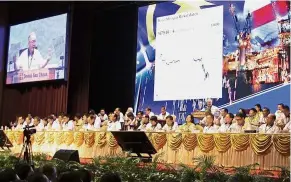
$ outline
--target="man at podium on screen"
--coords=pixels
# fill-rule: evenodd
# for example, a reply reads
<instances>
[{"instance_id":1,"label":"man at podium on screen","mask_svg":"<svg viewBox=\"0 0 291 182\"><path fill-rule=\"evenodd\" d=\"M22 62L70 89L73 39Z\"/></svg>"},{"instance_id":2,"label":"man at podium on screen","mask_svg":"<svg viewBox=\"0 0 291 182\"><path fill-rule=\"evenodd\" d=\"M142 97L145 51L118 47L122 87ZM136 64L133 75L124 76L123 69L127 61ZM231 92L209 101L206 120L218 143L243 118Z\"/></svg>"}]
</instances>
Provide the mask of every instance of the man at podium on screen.
<instances>
[{"instance_id":1,"label":"man at podium on screen","mask_svg":"<svg viewBox=\"0 0 291 182\"><path fill-rule=\"evenodd\" d=\"M39 69L43 68L47 65L51 58L51 52L49 49L48 56L45 60L37 49L36 42L36 34L33 32L31 32L28 37L28 48L27 48L21 52L17 60L16 61L16 70L21 70L26 71L28 70Z\"/></svg>"}]
</instances>

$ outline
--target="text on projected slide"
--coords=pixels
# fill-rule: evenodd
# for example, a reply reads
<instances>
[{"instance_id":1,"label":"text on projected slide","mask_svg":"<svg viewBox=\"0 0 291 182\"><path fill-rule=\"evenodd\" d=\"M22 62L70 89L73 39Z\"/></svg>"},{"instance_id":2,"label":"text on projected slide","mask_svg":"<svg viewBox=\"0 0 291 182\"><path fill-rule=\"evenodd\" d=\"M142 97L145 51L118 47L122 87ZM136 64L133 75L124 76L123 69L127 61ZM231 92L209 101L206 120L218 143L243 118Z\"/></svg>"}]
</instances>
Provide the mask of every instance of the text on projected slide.
<instances>
[{"instance_id":1,"label":"text on projected slide","mask_svg":"<svg viewBox=\"0 0 291 182\"><path fill-rule=\"evenodd\" d=\"M156 50L155 73L154 98L155 101L170 100L197 99L210 97L211 98L220 98L222 95L222 71L222 52L223 30L223 8L219 6L216 7L204 9L197 12L190 12L161 17L157 18L156 35Z\"/></svg>"}]
</instances>

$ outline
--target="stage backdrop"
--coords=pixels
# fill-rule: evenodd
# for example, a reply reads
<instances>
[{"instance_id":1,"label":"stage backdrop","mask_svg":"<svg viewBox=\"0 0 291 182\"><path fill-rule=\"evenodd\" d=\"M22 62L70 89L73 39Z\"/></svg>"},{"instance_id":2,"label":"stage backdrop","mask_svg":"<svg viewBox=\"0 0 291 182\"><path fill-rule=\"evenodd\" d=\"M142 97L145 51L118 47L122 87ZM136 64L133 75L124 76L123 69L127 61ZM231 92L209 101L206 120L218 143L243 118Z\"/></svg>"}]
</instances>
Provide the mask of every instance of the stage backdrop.
<instances>
[{"instance_id":1,"label":"stage backdrop","mask_svg":"<svg viewBox=\"0 0 291 182\"><path fill-rule=\"evenodd\" d=\"M276 103L290 104L290 19L289 2L264 0L259 2L251 0L230 2L226 1L184 2L166 2L140 7L138 13L137 51L136 64L135 111L142 110L150 106L155 113L160 113L161 106L166 106L168 112L177 116L179 122L183 122L187 114L196 109L201 109L205 107L205 100L209 97L213 99L215 105L221 108L226 106L232 112L236 112L240 108L252 108L256 102L270 108L273 113L276 109ZM211 16L213 19L206 18Z\"/></svg>"}]
</instances>

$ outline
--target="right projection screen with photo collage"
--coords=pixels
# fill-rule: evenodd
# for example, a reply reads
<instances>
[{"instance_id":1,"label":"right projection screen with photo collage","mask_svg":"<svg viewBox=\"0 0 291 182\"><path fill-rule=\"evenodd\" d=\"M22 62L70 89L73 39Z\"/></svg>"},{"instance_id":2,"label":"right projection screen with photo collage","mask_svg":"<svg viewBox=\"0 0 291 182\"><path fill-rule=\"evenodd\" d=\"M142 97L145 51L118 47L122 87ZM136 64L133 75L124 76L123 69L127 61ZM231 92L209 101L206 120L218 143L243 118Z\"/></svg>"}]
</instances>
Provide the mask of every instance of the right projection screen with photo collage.
<instances>
[{"instance_id":1,"label":"right projection screen with photo collage","mask_svg":"<svg viewBox=\"0 0 291 182\"><path fill-rule=\"evenodd\" d=\"M205 108L207 98L213 98L213 104L220 108L227 107L231 112L235 112L240 108L251 108L257 103L270 108L273 113L276 109L278 103L290 104L290 1L276 1L264 0L260 1L246 0L244 1L202 1L184 2L180 1L166 2L140 7L138 13L137 50L136 61L135 110L145 110L148 106L156 113L160 113L160 108L165 105L168 112L177 116L178 123L184 122L187 114Z\"/></svg>"}]
</instances>

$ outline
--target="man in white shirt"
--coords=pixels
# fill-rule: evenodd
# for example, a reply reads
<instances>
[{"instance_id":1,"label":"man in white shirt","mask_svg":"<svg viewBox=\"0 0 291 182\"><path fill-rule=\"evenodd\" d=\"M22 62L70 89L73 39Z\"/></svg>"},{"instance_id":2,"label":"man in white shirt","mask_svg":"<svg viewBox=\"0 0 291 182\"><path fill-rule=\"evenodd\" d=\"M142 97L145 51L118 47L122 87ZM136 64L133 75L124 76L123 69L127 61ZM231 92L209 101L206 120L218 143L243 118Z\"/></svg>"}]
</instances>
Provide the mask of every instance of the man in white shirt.
<instances>
[{"instance_id":1,"label":"man in white shirt","mask_svg":"<svg viewBox=\"0 0 291 182\"><path fill-rule=\"evenodd\" d=\"M15 65L16 66L16 70L24 70L22 71L37 69L43 68L47 65L51 58L51 53L50 49L48 55L47 59L45 59L41 56L40 52L36 49L36 34L33 32L31 32L28 38L28 48L23 51L18 58Z\"/></svg>"},{"instance_id":2,"label":"man in white shirt","mask_svg":"<svg viewBox=\"0 0 291 182\"><path fill-rule=\"evenodd\" d=\"M268 116L270 113L270 112L269 108L265 107L264 107L262 112L262 116L259 121L260 126L261 125L266 123Z\"/></svg>"},{"instance_id":3,"label":"man in white shirt","mask_svg":"<svg viewBox=\"0 0 291 182\"><path fill-rule=\"evenodd\" d=\"M152 116L150 119L150 125L147 126L146 130L149 131L161 131L162 127L160 123L158 123L158 118L156 116Z\"/></svg>"},{"instance_id":4,"label":"man in white shirt","mask_svg":"<svg viewBox=\"0 0 291 182\"><path fill-rule=\"evenodd\" d=\"M148 106L145 110L145 115L148 115L149 117L150 118L155 115L151 110L150 106L149 108Z\"/></svg>"},{"instance_id":5,"label":"man in white shirt","mask_svg":"<svg viewBox=\"0 0 291 182\"><path fill-rule=\"evenodd\" d=\"M202 109L202 111L210 110L213 115L214 115L217 110L219 110L218 107L214 106L213 107L213 103L212 99L207 99L206 105L207 103L206 108Z\"/></svg>"},{"instance_id":6,"label":"man in white shirt","mask_svg":"<svg viewBox=\"0 0 291 182\"><path fill-rule=\"evenodd\" d=\"M17 120L17 124L15 129L18 130L22 130L24 126L23 127L24 120L22 116L19 116Z\"/></svg>"},{"instance_id":7,"label":"man in white shirt","mask_svg":"<svg viewBox=\"0 0 291 182\"><path fill-rule=\"evenodd\" d=\"M75 128L74 123L72 120L69 120L69 115L64 115L63 119L62 128L63 131L70 131L74 130L74 126Z\"/></svg>"},{"instance_id":8,"label":"man in white shirt","mask_svg":"<svg viewBox=\"0 0 291 182\"><path fill-rule=\"evenodd\" d=\"M24 123L23 122L23 127L29 126L33 126L32 118L30 117L26 117L26 119Z\"/></svg>"},{"instance_id":9,"label":"man in white shirt","mask_svg":"<svg viewBox=\"0 0 291 182\"><path fill-rule=\"evenodd\" d=\"M94 115L90 115L87 119L88 123L82 127L84 128L83 129L86 131L95 131L98 129L94 127L95 117Z\"/></svg>"},{"instance_id":10,"label":"man in white shirt","mask_svg":"<svg viewBox=\"0 0 291 182\"><path fill-rule=\"evenodd\" d=\"M45 127L45 130L49 131L53 129L52 128L54 121L56 121L55 116L54 118L51 114L51 116L48 116L47 123Z\"/></svg>"},{"instance_id":11,"label":"man in white shirt","mask_svg":"<svg viewBox=\"0 0 291 182\"><path fill-rule=\"evenodd\" d=\"M99 116L98 118L98 114L97 116L95 112L92 108L89 112L89 114L94 116L95 120L94 123L94 127L95 129L99 129L101 126L101 120Z\"/></svg>"},{"instance_id":12,"label":"man in white shirt","mask_svg":"<svg viewBox=\"0 0 291 182\"><path fill-rule=\"evenodd\" d=\"M40 122L40 118L36 116L34 119L33 123L35 127L36 131L43 131L44 130L44 126L43 123Z\"/></svg>"},{"instance_id":13,"label":"man in white shirt","mask_svg":"<svg viewBox=\"0 0 291 182\"><path fill-rule=\"evenodd\" d=\"M266 121L266 124L264 124L259 127L259 131L260 133L264 133L269 134L278 133L280 130L274 123L276 119L276 116L273 114L269 114Z\"/></svg>"},{"instance_id":14,"label":"man in white shirt","mask_svg":"<svg viewBox=\"0 0 291 182\"><path fill-rule=\"evenodd\" d=\"M277 119L280 118L284 118L285 117L284 114L284 104L281 103L277 105L278 110L275 112L275 115Z\"/></svg>"},{"instance_id":15,"label":"man in white shirt","mask_svg":"<svg viewBox=\"0 0 291 182\"><path fill-rule=\"evenodd\" d=\"M219 133L223 133L230 132L230 127L234 118L234 115L232 113L228 113L228 115L227 113L224 119L225 122L222 124L218 130Z\"/></svg>"},{"instance_id":16,"label":"man in white shirt","mask_svg":"<svg viewBox=\"0 0 291 182\"><path fill-rule=\"evenodd\" d=\"M119 131L121 130L121 126L120 122L116 119L118 119L118 115L116 114L112 114L111 121L108 125L107 131Z\"/></svg>"},{"instance_id":17,"label":"man in white shirt","mask_svg":"<svg viewBox=\"0 0 291 182\"><path fill-rule=\"evenodd\" d=\"M244 133L244 130L249 130L256 129L255 127L254 129L250 123L246 123L245 120L245 115L243 113L239 112L238 112L235 117L236 123L233 123L230 127L230 132L233 133Z\"/></svg>"},{"instance_id":18,"label":"man in white shirt","mask_svg":"<svg viewBox=\"0 0 291 182\"><path fill-rule=\"evenodd\" d=\"M107 114L106 114L104 109L101 109L99 114L98 115L101 121L102 122L108 120L108 118Z\"/></svg>"},{"instance_id":19,"label":"man in white shirt","mask_svg":"<svg viewBox=\"0 0 291 182\"><path fill-rule=\"evenodd\" d=\"M215 127L214 122L214 115L210 114L206 116L206 125L203 130L203 133L217 133L218 127Z\"/></svg>"},{"instance_id":20,"label":"man in white shirt","mask_svg":"<svg viewBox=\"0 0 291 182\"><path fill-rule=\"evenodd\" d=\"M149 116L148 115L144 115L142 118L142 120L140 126L139 125L138 130L142 131L146 131L146 129L151 127L151 125L149 121Z\"/></svg>"},{"instance_id":21,"label":"man in white shirt","mask_svg":"<svg viewBox=\"0 0 291 182\"><path fill-rule=\"evenodd\" d=\"M205 114L205 115L202 120L199 121L201 122L199 122L201 126L205 126L206 124L206 117L211 114L211 111L210 110L206 110L204 114Z\"/></svg>"},{"instance_id":22,"label":"man in white shirt","mask_svg":"<svg viewBox=\"0 0 291 182\"><path fill-rule=\"evenodd\" d=\"M121 128L123 128L124 122L124 116L122 112L121 113L120 108L116 108L114 112L114 114L117 114L117 121L119 121L121 125Z\"/></svg>"},{"instance_id":23,"label":"man in white shirt","mask_svg":"<svg viewBox=\"0 0 291 182\"><path fill-rule=\"evenodd\" d=\"M161 107L161 112L158 117L159 120L165 120L167 116L171 115L166 111L166 107L164 106Z\"/></svg>"},{"instance_id":24,"label":"man in white shirt","mask_svg":"<svg viewBox=\"0 0 291 182\"><path fill-rule=\"evenodd\" d=\"M58 116L58 118L53 122L52 127L51 129L57 131L58 131L62 130L62 126L64 114L62 113L61 112Z\"/></svg>"},{"instance_id":25,"label":"man in white shirt","mask_svg":"<svg viewBox=\"0 0 291 182\"><path fill-rule=\"evenodd\" d=\"M177 122L174 122L173 116L170 115L166 117L166 123L163 127L162 130L166 132L173 132L177 130L178 129L178 125Z\"/></svg>"},{"instance_id":26,"label":"man in white shirt","mask_svg":"<svg viewBox=\"0 0 291 182\"><path fill-rule=\"evenodd\" d=\"M226 124L225 123L225 118L228 113L228 109L226 108L222 108L220 111L220 115L218 119L219 119L220 125Z\"/></svg>"}]
</instances>

